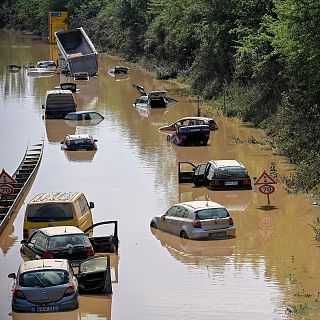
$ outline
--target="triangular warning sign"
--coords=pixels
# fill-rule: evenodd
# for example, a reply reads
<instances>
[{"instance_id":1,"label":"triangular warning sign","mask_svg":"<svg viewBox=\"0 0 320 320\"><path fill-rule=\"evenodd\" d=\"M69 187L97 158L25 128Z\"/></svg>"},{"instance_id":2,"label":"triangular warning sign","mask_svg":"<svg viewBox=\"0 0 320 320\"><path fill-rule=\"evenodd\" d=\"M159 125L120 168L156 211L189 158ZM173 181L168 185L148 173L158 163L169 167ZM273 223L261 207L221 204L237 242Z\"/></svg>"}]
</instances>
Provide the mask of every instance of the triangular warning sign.
<instances>
[{"instance_id":1,"label":"triangular warning sign","mask_svg":"<svg viewBox=\"0 0 320 320\"><path fill-rule=\"evenodd\" d=\"M0 184L14 184L18 182L12 177L3 169L2 168L2 172L0 174Z\"/></svg>"},{"instance_id":2,"label":"triangular warning sign","mask_svg":"<svg viewBox=\"0 0 320 320\"><path fill-rule=\"evenodd\" d=\"M256 231L258 236L261 241L261 242L265 243L271 239L272 239L274 232L274 230L272 229L262 230L264 229L260 229Z\"/></svg>"},{"instance_id":3,"label":"triangular warning sign","mask_svg":"<svg viewBox=\"0 0 320 320\"><path fill-rule=\"evenodd\" d=\"M277 184L277 182L264 170L262 174L260 176L255 182L254 185L267 184Z\"/></svg>"}]
</instances>

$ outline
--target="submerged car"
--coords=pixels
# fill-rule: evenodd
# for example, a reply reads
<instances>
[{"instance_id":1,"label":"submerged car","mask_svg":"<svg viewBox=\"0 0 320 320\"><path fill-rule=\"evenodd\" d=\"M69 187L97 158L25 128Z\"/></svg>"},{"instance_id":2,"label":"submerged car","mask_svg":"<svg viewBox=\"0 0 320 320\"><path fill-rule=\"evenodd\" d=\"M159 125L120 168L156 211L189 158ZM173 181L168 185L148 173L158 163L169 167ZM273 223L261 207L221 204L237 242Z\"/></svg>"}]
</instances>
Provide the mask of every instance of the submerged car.
<instances>
[{"instance_id":1,"label":"submerged car","mask_svg":"<svg viewBox=\"0 0 320 320\"><path fill-rule=\"evenodd\" d=\"M218 239L222 238L235 237L235 228L233 220L230 216L226 208L216 202L208 201L193 201L176 204L167 210L165 214L153 217L151 221L150 226L181 237L181 238L197 240L204 239Z\"/></svg>"},{"instance_id":2,"label":"submerged car","mask_svg":"<svg viewBox=\"0 0 320 320\"><path fill-rule=\"evenodd\" d=\"M80 135L67 135L64 140L64 141L61 142L62 146L62 149L71 151L88 150L96 150L97 148L96 142L98 141L91 136L87 134L82 134Z\"/></svg>"},{"instance_id":3,"label":"submerged car","mask_svg":"<svg viewBox=\"0 0 320 320\"><path fill-rule=\"evenodd\" d=\"M86 260L94 258L95 253L117 253L118 250L117 221L106 221L97 223L83 231L76 227L72 226L46 227L37 230L26 240L21 240L21 252L29 259L33 260L38 258L43 259L68 259L72 266L79 266L80 263ZM114 224L114 231L112 235L88 237L86 234L87 233L98 225Z\"/></svg>"},{"instance_id":4,"label":"submerged car","mask_svg":"<svg viewBox=\"0 0 320 320\"><path fill-rule=\"evenodd\" d=\"M217 130L219 128L214 120L215 119L204 117L184 117L167 126L161 127L158 131L162 133L166 133L175 132L178 126L179 127L186 127L200 125L208 125L211 131Z\"/></svg>"},{"instance_id":5,"label":"submerged car","mask_svg":"<svg viewBox=\"0 0 320 320\"><path fill-rule=\"evenodd\" d=\"M9 274L8 277L14 279L12 299L12 310L18 312L51 312L72 310L78 308L78 283L71 266L67 260L63 259L43 259L39 260L27 261L20 264L17 274L13 273Z\"/></svg>"},{"instance_id":6,"label":"submerged car","mask_svg":"<svg viewBox=\"0 0 320 320\"><path fill-rule=\"evenodd\" d=\"M208 142L210 135L210 130L208 125L191 125L189 126L178 126L177 125L176 132L171 135L168 135L167 139L171 142L178 145L183 146L197 146L199 145L206 146Z\"/></svg>"},{"instance_id":7,"label":"submerged car","mask_svg":"<svg viewBox=\"0 0 320 320\"><path fill-rule=\"evenodd\" d=\"M94 111L79 111L77 112L72 112L68 113L65 117L65 120L82 121L89 120L101 121L105 118L99 113Z\"/></svg>"},{"instance_id":8,"label":"submerged car","mask_svg":"<svg viewBox=\"0 0 320 320\"><path fill-rule=\"evenodd\" d=\"M56 63L53 61L40 61L38 62L37 63L36 68L44 68L48 70L55 71L57 67Z\"/></svg>"},{"instance_id":9,"label":"submerged car","mask_svg":"<svg viewBox=\"0 0 320 320\"><path fill-rule=\"evenodd\" d=\"M248 190L252 189L251 183L251 179L244 165L239 160L210 160L209 162L196 165L190 162L179 162L178 175L179 179L179 183L186 183L193 182L195 186L205 186L212 190L229 190L231 189Z\"/></svg>"},{"instance_id":10,"label":"submerged car","mask_svg":"<svg viewBox=\"0 0 320 320\"><path fill-rule=\"evenodd\" d=\"M167 96L167 91L163 90L158 90L147 93L143 87L137 84L132 84L133 87L137 89L140 94L140 96L134 101L133 106L137 107L138 108L165 108L170 104L174 102L177 102L177 100Z\"/></svg>"}]
</instances>

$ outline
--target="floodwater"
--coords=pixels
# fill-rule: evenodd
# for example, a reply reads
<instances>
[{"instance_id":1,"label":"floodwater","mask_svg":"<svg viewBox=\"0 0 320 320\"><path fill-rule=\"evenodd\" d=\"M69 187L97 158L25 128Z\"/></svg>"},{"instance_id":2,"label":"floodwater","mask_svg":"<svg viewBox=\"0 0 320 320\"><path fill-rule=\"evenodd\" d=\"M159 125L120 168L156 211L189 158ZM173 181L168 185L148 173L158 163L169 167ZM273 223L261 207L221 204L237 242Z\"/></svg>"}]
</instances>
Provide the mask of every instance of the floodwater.
<instances>
[{"instance_id":1,"label":"floodwater","mask_svg":"<svg viewBox=\"0 0 320 320\"><path fill-rule=\"evenodd\" d=\"M11 74L5 66L12 63L26 65L39 60L56 59L55 47L27 35L0 30L0 96L1 144L0 165L12 174L22 159L27 143L45 139L45 147L42 163L28 194L0 238L1 291L0 308L0 319L94 319L133 320L218 319L223 320L320 319L319 280L320 250L315 243L313 231L310 225L320 213L319 208L312 206L312 200L300 195L288 195L281 183L276 186L276 192L270 196L271 207L266 211L266 197L253 191L236 191L214 192L201 188L193 188L191 184L178 185L177 166L179 161L205 162L210 159L239 159L247 168L252 177L257 177L274 162L279 177L290 174L290 169L284 159L274 154L265 145L248 143L254 139L261 143L266 140L258 131L231 119L216 117L219 129L211 135L208 147L179 147L168 144L165 135L158 133L158 128L171 123L181 117L196 114L196 98L179 95L179 87L173 83L155 80L153 76L137 66L102 54L99 57L99 76L80 83L81 92L75 94L79 110L95 110L104 115L105 120L94 126L73 126L62 120L44 121L41 105L46 91L53 88L65 80L58 75L42 78L28 78L25 69ZM120 244L119 257L113 257L113 296L81 296L79 309L72 312L40 315L12 313L10 304L12 280L7 278L7 273L16 272L22 260L19 252L25 204L38 193L52 191L84 191L89 201L95 201L94 222L111 219L118 219ZM221 203L229 209L237 228L237 237L231 240L199 242L181 239L149 228L150 218L165 212L172 204L193 199L210 199ZM149 113L136 110L131 104L138 95L131 83L138 83L148 90L164 88L179 102L165 110L153 110ZM91 133L98 141L98 151L67 153L60 149L60 142L66 134ZM107 70L119 64L130 66L129 78L115 78L108 75Z\"/></svg>"}]
</instances>

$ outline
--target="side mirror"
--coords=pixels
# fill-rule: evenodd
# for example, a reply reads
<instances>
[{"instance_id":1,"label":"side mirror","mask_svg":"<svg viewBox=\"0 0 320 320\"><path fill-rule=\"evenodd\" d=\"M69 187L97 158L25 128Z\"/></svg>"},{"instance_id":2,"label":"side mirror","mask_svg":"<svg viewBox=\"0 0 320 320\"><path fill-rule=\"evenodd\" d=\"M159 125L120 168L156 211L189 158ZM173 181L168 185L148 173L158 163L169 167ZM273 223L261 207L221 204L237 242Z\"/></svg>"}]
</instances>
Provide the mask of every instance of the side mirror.
<instances>
[{"instance_id":1,"label":"side mirror","mask_svg":"<svg viewBox=\"0 0 320 320\"><path fill-rule=\"evenodd\" d=\"M22 244L26 244L28 242L26 241L28 240L24 239L19 242Z\"/></svg>"},{"instance_id":2,"label":"side mirror","mask_svg":"<svg viewBox=\"0 0 320 320\"><path fill-rule=\"evenodd\" d=\"M94 202L89 202L89 207L90 209L94 208Z\"/></svg>"},{"instance_id":3,"label":"side mirror","mask_svg":"<svg viewBox=\"0 0 320 320\"><path fill-rule=\"evenodd\" d=\"M65 141L61 141L60 144L63 144L64 142Z\"/></svg>"},{"instance_id":4,"label":"side mirror","mask_svg":"<svg viewBox=\"0 0 320 320\"><path fill-rule=\"evenodd\" d=\"M164 220L166 215L167 214L163 214L160 218L160 220Z\"/></svg>"},{"instance_id":5,"label":"side mirror","mask_svg":"<svg viewBox=\"0 0 320 320\"><path fill-rule=\"evenodd\" d=\"M96 139L94 139L94 142L98 142L98 140Z\"/></svg>"},{"instance_id":6,"label":"side mirror","mask_svg":"<svg viewBox=\"0 0 320 320\"><path fill-rule=\"evenodd\" d=\"M44 105L42 103L42 109L44 109Z\"/></svg>"},{"instance_id":7,"label":"side mirror","mask_svg":"<svg viewBox=\"0 0 320 320\"><path fill-rule=\"evenodd\" d=\"M9 275L8 273L8 278L16 279L16 274L14 273L10 273Z\"/></svg>"},{"instance_id":8,"label":"side mirror","mask_svg":"<svg viewBox=\"0 0 320 320\"><path fill-rule=\"evenodd\" d=\"M193 166L192 171L195 171L196 169L196 167L194 167Z\"/></svg>"}]
</instances>

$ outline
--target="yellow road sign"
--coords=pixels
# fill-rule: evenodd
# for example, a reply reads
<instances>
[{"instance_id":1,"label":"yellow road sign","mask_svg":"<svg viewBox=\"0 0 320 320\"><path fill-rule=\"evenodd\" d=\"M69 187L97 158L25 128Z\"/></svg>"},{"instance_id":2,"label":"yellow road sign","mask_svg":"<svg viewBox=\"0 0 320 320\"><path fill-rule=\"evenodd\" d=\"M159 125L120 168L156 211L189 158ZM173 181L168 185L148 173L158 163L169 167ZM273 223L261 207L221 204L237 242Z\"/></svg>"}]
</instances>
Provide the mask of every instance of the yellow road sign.
<instances>
[{"instance_id":1,"label":"yellow road sign","mask_svg":"<svg viewBox=\"0 0 320 320\"><path fill-rule=\"evenodd\" d=\"M66 20L69 14L65 11L50 11L48 14L49 34L49 41L50 43L54 43L56 42L54 34L56 31L63 30L67 30L68 26Z\"/></svg>"}]
</instances>

